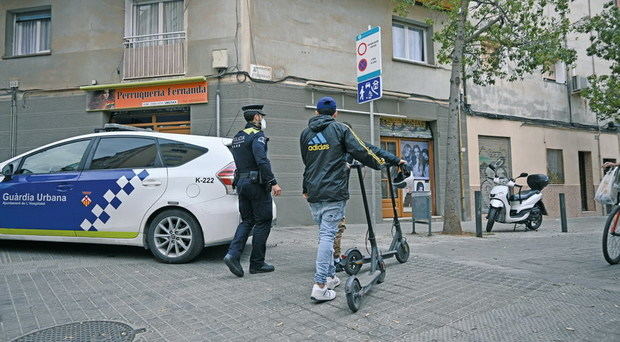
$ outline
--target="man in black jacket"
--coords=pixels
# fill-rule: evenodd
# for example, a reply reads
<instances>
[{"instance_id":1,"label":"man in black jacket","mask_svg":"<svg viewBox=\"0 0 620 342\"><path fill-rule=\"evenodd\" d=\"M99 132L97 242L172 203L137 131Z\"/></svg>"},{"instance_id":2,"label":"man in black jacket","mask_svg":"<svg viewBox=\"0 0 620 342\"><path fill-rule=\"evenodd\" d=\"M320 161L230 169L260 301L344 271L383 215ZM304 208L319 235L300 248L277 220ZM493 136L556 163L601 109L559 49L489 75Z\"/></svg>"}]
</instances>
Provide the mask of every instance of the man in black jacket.
<instances>
[{"instance_id":1,"label":"man in black jacket","mask_svg":"<svg viewBox=\"0 0 620 342\"><path fill-rule=\"evenodd\" d=\"M302 133L300 139L300 149L305 168L303 178L303 193L309 203L314 220L319 226L319 244L316 261L316 270L311 298L319 302L333 300L336 295L334 288L340 284L340 280L335 275L335 269L333 257L333 248L334 238L344 214L346 203L349 197L348 187L349 181L349 174L347 170L345 157L347 153L363 164L378 170L386 164L397 165L407 163L392 154L377 147L365 144L350 128L343 124L335 121L337 115L335 99L329 97L324 97L317 102L317 115L309 120L309 125Z\"/></svg>"}]
</instances>

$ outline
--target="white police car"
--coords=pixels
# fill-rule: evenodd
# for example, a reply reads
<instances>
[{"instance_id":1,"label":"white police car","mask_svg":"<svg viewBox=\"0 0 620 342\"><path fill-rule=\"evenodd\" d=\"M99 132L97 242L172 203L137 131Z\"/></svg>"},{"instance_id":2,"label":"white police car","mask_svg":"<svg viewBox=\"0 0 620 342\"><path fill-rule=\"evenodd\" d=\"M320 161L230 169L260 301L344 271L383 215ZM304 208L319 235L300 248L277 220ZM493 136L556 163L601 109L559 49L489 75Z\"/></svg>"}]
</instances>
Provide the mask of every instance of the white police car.
<instances>
[{"instance_id":1,"label":"white police car","mask_svg":"<svg viewBox=\"0 0 620 342\"><path fill-rule=\"evenodd\" d=\"M224 244L232 240L239 218L237 197L232 188L233 173L235 168L232 155L227 146L232 139L189 135L170 134L144 131L118 131L94 133L62 140L25 153L0 164L0 239L9 239L116 244L148 247L157 260L169 263L183 263L194 259L205 246Z\"/></svg>"}]
</instances>

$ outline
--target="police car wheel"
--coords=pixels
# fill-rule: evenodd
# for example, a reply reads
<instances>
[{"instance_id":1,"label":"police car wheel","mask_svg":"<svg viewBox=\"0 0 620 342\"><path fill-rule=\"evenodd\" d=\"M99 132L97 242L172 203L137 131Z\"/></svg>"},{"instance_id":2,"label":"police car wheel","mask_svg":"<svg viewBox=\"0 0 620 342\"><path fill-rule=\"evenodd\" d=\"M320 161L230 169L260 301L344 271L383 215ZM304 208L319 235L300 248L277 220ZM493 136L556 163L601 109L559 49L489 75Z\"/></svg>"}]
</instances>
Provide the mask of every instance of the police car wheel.
<instances>
[{"instance_id":1,"label":"police car wheel","mask_svg":"<svg viewBox=\"0 0 620 342\"><path fill-rule=\"evenodd\" d=\"M184 211L175 209L171 210L167 210L157 215L152 221L149 227L147 238L148 246L155 258L159 261L166 263L183 263L188 262L196 258L203 248L203 240L202 231L196 219Z\"/></svg>"}]
</instances>

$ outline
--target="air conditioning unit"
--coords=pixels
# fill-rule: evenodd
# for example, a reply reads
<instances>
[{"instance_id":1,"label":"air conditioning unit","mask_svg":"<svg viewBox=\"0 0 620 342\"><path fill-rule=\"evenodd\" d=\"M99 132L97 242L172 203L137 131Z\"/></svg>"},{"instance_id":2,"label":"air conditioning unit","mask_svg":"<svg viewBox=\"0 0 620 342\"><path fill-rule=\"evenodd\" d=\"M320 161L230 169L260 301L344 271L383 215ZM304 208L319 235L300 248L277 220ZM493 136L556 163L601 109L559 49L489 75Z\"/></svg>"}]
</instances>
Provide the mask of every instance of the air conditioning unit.
<instances>
[{"instance_id":1,"label":"air conditioning unit","mask_svg":"<svg viewBox=\"0 0 620 342\"><path fill-rule=\"evenodd\" d=\"M581 76L576 75L571 77L571 84L570 82L571 88L571 93L576 94L589 87L589 84L587 78L582 76Z\"/></svg>"}]
</instances>

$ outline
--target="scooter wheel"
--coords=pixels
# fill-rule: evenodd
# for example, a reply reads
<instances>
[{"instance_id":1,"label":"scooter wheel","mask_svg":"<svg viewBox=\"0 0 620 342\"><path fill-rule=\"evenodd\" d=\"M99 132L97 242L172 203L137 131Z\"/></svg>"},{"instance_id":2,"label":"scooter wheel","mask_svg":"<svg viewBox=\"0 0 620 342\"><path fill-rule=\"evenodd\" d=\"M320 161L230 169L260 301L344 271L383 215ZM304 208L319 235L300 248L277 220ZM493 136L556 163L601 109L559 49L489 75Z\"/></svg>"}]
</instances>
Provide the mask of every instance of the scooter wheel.
<instances>
[{"instance_id":1,"label":"scooter wheel","mask_svg":"<svg viewBox=\"0 0 620 342\"><path fill-rule=\"evenodd\" d=\"M397 252L395 256L398 262L400 263L404 263L408 261L410 254L410 248L406 240L402 240L399 244L397 248Z\"/></svg>"},{"instance_id":2,"label":"scooter wheel","mask_svg":"<svg viewBox=\"0 0 620 342\"><path fill-rule=\"evenodd\" d=\"M386 271L385 263L382 259L382 261L380 261L378 265L378 269L380 273L380 275L377 281L377 284L379 284L383 283L385 279Z\"/></svg>"},{"instance_id":3,"label":"scooter wheel","mask_svg":"<svg viewBox=\"0 0 620 342\"><path fill-rule=\"evenodd\" d=\"M495 221L496 220L499 213L498 214L498 209L493 207L489 209L487 223L486 228L486 232L491 232Z\"/></svg>"},{"instance_id":4,"label":"scooter wheel","mask_svg":"<svg viewBox=\"0 0 620 342\"><path fill-rule=\"evenodd\" d=\"M354 313L358 311L361 305L361 301L362 297L359 292L360 292L362 288L358 279L354 276L349 277L345 285L345 290L347 301L348 306L350 310Z\"/></svg>"},{"instance_id":5,"label":"scooter wheel","mask_svg":"<svg viewBox=\"0 0 620 342\"><path fill-rule=\"evenodd\" d=\"M360 270L363 264L363 256L361 252L357 249L353 248L346 252L346 261L343 268L348 275L352 276L357 274Z\"/></svg>"}]
</instances>

